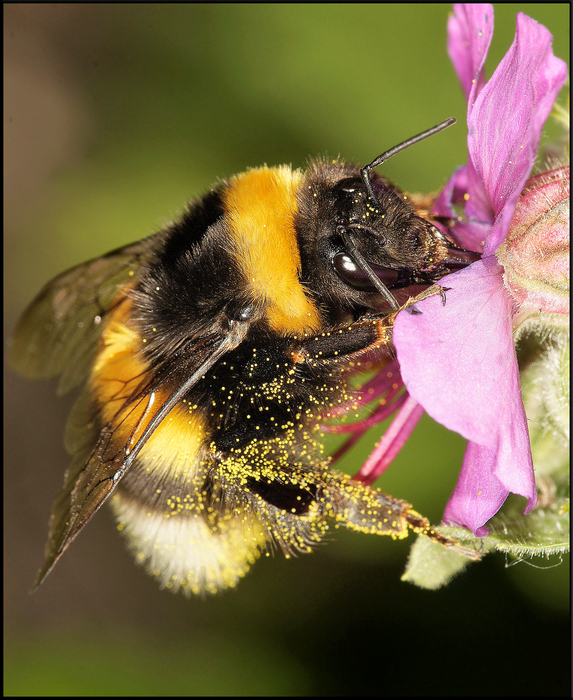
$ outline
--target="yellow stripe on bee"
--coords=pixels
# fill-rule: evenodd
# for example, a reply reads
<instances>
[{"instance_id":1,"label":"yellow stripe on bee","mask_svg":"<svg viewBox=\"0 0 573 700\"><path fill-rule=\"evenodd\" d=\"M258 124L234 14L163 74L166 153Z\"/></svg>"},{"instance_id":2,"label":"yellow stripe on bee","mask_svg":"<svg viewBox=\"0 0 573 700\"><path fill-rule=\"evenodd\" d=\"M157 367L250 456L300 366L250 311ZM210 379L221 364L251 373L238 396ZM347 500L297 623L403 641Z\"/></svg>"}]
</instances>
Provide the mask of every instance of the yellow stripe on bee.
<instances>
[{"instance_id":1,"label":"yellow stripe on bee","mask_svg":"<svg viewBox=\"0 0 573 700\"><path fill-rule=\"evenodd\" d=\"M316 331L321 327L320 318L316 307L305 293L298 277L300 269L300 257L294 224L294 217L297 211L296 193L303 179L303 172L284 166L271 168L265 167L250 170L231 179L230 185L223 194L229 220L229 227L241 268L247 277L254 297L265 305L270 326L278 332L293 332Z\"/></svg>"},{"instance_id":2,"label":"yellow stripe on bee","mask_svg":"<svg viewBox=\"0 0 573 700\"><path fill-rule=\"evenodd\" d=\"M126 300L115 310L102 335L101 347L92 370L91 385L94 396L101 411L102 423L111 425L115 435L129 448L133 448L154 416L168 398L167 392L157 391L138 400L132 399L133 394L145 380L151 370L141 355L142 341L140 335L128 325L131 300ZM191 476L198 464L200 448L204 435L204 423L199 413L183 402L172 409L148 439L140 453L140 459L150 471L156 471L173 476Z\"/></svg>"}]
</instances>

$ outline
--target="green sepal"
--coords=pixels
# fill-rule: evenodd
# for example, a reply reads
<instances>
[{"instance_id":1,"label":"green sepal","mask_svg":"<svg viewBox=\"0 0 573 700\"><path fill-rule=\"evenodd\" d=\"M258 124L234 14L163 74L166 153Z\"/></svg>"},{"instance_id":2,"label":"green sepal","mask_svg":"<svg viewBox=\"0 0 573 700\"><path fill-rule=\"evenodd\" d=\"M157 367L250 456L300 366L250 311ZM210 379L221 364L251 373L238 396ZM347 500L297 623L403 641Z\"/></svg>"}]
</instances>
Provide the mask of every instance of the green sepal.
<instances>
[{"instance_id":1,"label":"green sepal","mask_svg":"<svg viewBox=\"0 0 573 700\"><path fill-rule=\"evenodd\" d=\"M461 528L443 527L434 528L448 536L455 538L465 546L472 547L482 552L482 557L491 552L501 552L518 560L529 559L538 556L548 558L569 551L569 499L564 496L555 496L548 505L538 506L526 517L522 512L523 499L511 497L501 512L488 522L489 536L482 538L477 538L470 532ZM420 536L412 548L407 566L402 579L422 588L434 590L448 584L455 576L463 571L472 561L454 550L447 549L431 541L426 537Z\"/></svg>"}]
</instances>

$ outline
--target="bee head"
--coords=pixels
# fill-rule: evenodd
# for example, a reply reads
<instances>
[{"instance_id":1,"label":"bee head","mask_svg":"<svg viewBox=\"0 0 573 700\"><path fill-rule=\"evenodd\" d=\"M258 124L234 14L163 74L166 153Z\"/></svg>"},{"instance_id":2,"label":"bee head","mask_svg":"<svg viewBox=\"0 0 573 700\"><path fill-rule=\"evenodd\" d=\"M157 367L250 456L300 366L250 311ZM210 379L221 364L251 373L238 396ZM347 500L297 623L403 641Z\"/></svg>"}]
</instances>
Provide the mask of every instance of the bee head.
<instances>
[{"instance_id":1,"label":"bee head","mask_svg":"<svg viewBox=\"0 0 573 700\"><path fill-rule=\"evenodd\" d=\"M312 290L322 305L331 311L330 320L342 321L346 312L355 317L367 309L388 312L397 310L410 296L414 296L446 275L478 259L479 255L459 248L435 225L418 211L407 195L372 170L394 154L453 123L451 119L389 150L363 168L338 163L317 162L309 171L306 185L301 191L297 228L303 259L303 283ZM317 290L315 280L320 280L321 288Z\"/></svg>"}]
</instances>

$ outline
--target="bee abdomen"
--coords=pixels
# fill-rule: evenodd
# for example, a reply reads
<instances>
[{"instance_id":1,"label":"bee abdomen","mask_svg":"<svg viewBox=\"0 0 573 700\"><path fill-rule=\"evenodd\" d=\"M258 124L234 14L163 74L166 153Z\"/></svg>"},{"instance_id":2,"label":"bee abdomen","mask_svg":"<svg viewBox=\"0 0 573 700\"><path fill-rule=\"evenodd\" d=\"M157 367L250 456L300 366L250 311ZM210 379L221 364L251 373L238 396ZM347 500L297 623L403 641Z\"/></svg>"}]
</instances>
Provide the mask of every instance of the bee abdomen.
<instances>
[{"instance_id":1,"label":"bee abdomen","mask_svg":"<svg viewBox=\"0 0 573 700\"><path fill-rule=\"evenodd\" d=\"M165 513L158 510L151 510L143 503L125 497L119 493L111 499L112 507L118 520L118 527L127 537L129 547L134 554L137 562L145 566L146 570L158 580L162 587L176 592L181 591L188 595L205 592L212 593L234 586L246 573L259 556L267 539L261 527L254 519L249 517L219 518L215 527L209 523L202 512Z\"/></svg>"}]
</instances>

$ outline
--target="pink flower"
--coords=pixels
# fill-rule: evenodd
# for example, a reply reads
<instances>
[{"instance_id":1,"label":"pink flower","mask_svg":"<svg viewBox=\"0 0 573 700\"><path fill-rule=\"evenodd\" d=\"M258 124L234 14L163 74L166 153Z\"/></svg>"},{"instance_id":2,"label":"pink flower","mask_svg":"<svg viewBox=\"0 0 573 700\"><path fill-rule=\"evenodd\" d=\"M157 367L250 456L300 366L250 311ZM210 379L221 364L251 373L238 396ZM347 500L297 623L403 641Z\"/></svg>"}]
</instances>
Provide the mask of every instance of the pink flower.
<instances>
[{"instance_id":1,"label":"pink flower","mask_svg":"<svg viewBox=\"0 0 573 700\"><path fill-rule=\"evenodd\" d=\"M464 248L483 251L482 259L447 277L442 283L447 292L445 307L439 295L415 304L421 315L402 311L397 318L393 336L402 378L409 393L434 419L469 440L458 482L444 514L445 521L467 527L480 537L488 534L484 524L498 511L510 492L527 498L526 514L536 505L536 492L530 446L513 337L513 320L519 306L504 284L504 269L495 253L507 238L517 205L537 155L542 128L567 77L566 64L552 54L550 34L546 28L519 12L514 42L489 81L485 79L483 68L493 33L493 7L487 4L456 4L448 25L448 51L468 101L468 164L456 171L435 204L434 214L455 217L453 204L465 204L465 220L454 227L456 242Z\"/></svg>"}]
</instances>

